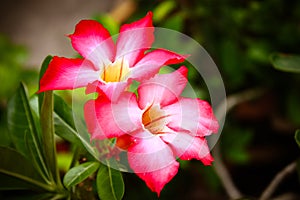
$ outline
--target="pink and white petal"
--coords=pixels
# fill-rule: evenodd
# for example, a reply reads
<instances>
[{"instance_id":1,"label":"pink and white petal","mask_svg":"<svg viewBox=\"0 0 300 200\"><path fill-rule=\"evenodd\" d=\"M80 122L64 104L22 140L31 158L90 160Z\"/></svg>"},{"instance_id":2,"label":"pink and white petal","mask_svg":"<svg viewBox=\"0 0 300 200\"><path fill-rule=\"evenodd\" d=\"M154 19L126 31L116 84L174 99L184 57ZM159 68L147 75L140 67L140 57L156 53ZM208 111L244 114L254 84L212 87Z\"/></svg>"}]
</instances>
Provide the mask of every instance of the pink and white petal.
<instances>
[{"instance_id":1,"label":"pink and white petal","mask_svg":"<svg viewBox=\"0 0 300 200\"><path fill-rule=\"evenodd\" d=\"M95 93L93 92L104 93L113 103L117 102L121 94L125 91L129 84L128 82L111 82L105 83L98 81L96 81L91 84L88 85L86 90L86 94Z\"/></svg>"},{"instance_id":2,"label":"pink and white petal","mask_svg":"<svg viewBox=\"0 0 300 200\"><path fill-rule=\"evenodd\" d=\"M92 139L103 139L108 138L119 137L127 133L130 133L137 129L141 129L142 125L141 119L142 113L137 104L136 97L133 93L125 92L120 97L118 103L112 103L105 95L101 94L99 96L96 100L90 100L85 104L84 109L84 115L88 130L92 137Z\"/></svg>"},{"instance_id":3,"label":"pink and white petal","mask_svg":"<svg viewBox=\"0 0 300 200\"><path fill-rule=\"evenodd\" d=\"M176 156L183 160L188 160L195 159L200 160L202 161L204 165L210 165L213 160L213 158L210 153L209 147L208 147L206 139L203 137L195 137L186 132L175 132L171 133L166 133L161 135L162 140L163 140L170 145L174 152Z\"/></svg>"},{"instance_id":4,"label":"pink and white petal","mask_svg":"<svg viewBox=\"0 0 300 200\"><path fill-rule=\"evenodd\" d=\"M143 110L147 105L152 104L156 104L156 103L161 105L161 107L168 105L178 100L179 97L186 85L187 81L187 71L188 71L186 67L182 66L177 70L171 73L167 74L160 74L148 80L144 81L140 84L138 88L139 100L139 105Z\"/></svg>"},{"instance_id":5,"label":"pink and white petal","mask_svg":"<svg viewBox=\"0 0 300 200\"><path fill-rule=\"evenodd\" d=\"M91 60L96 66L106 65L112 62L114 58L115 54L115 45L107 29L103 27L100 23L94 20L82 20L76 25L74 33L69 35L73 48L81 55L85 58Z\"/></svg>"},{"instance_id":6,"label":"pink and white petal","mask_svg":"<svg viewBox=\"0 0 300 200\"><path fill-rule=\"evenodd\" d=\"M174 103L163 108L166 114L169 115L168 121L170 122L166 125L170 128L177 131L184 130L190 131L192 135L201 137L209 135L213 133L217 133L219 127L218 122L214 115L211 107L208 102L199 99L195 99L182 97L178 101Z\"/></svg>"},{"instance_id":7,"label":"pink and white petal","mask_svg":"<svg viewBox=\"0 0 300 200\"><path fill-rule=\"evenodd\" d=\"M176 161L171 148L162 141L159 136L150 134L146 131L140 134L136 135L137 141L134 145L130 146L128 150L128 159L130 166L133 170L141 179L145 181L148 187L159 195L164 186L177 174L179 163Z\"/></svg>"},{"instance_id":8,"label":"pink and white petal","mask_svg":"<svg viewBox=\"0 0 300 200\"><path fill-rule=\"evenodd\" d=\"M41 92L49 90L61 90L72 89L76 88L83 87L99 78L99 74L96 70L93 64L87 60L79 59L72 59L61 57L54 56L49 64L47 69L45 73L40 81L40 88L38 92Z\"/></svg>"},{"instance_id":9,"label":"pink and white petal","mask_svg":"<svg viewBox=\"0 0 300 200\"><path fill-rule=\"evenodd\" d=\"M123 58L129 62L129 66L134 66L137 61L141 59L144 55L144 51L150 48L154 40L154 28L152 22L152 12L148 12L146 16L139 20L129 24L121 25L120 31L117 42L116 49L117 47L116 54L116 60Z\"/></svg>"},{"instance_id":10,"label":"pink and white petal","mask_svg":"<svg viewBox=\"0 0 300 200\"><path fill-rule=\"evenodd\" d=\"M186 56L180 55L176 53L163 49L157 49L148 53L133 67L131 71L130 78L141 82L142 81L150 78L157 74L159 72L160 68L166 65L175 64L183 62L185 60Z\"/></svg>"},{"instance_id":11,"label":"pink and white petal","mask_svg":"<svg viewBox=\"0 0 300 200\"><path fill-rule=\"evenodd\" d=\"M154 171L150 172L142 173L137 173L137 176L142 179L151 190L152 191L157 193L158 197L160 196L160 193L166 184L171 181L176 174L177 174L179 166L179 163L176 161L174 161L171 165L167 166L166 167L159 170Z\"/></svg>"}]
</instances>

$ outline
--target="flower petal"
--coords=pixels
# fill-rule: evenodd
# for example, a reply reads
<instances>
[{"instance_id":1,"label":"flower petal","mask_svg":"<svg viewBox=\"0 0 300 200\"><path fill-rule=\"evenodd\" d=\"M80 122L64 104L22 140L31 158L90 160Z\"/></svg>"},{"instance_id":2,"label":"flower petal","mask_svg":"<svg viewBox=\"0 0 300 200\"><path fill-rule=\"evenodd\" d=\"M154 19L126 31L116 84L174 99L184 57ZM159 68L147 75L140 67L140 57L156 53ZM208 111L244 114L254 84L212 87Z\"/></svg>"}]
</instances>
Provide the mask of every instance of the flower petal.
<instances>
[{"instance_id":1,"label":"flower petal","mask_svg":"<svg viewBox=\"0 0 300 200\"><path fill-rule=\"evenodd\" d=\"M85 86L89 83L94 81L98 79L99 75L96 70L92 63L87 60L77 59L72 59L61 57L54 56L49 65L45 73L40 81L40 88L38 92L41 92L49 90L59 90L72 89L81 87Z\"/></svg>"},{"instance_id":2,"label":"flower petal","mask_svg":"<svg viewBox=\"0 0 300 200\"><path fill-rule=\"evenodd\" d=\"M164 141L170 145L174 152L176 156L183 160L188 160L195 159L200 160L202 161L204 165L210 165L213 160L208 147L206 139L203 137L195 137L186 132L174 132L172 133L166 133L161 135L161 137Z\"/></svg>"},{"instance_id":3,"label":"flower petal","mask_svg":"<svg viewBox=\"0 0 300 200\"><path fill-rule=\"evenodd\" d=\"M90 100L85 104L84 109L84 113L85 119L89 133L91 133L93 139L101 139L117 137L124 135L126 133L130 133L137 129L140 129L142 125L141 118L142 112L139 108L137 104L136 97L134 93L124 92L120 97L118 103L112 103L102 92L96 100Z\"/></svg>"},{"instance_id":4,"label":"flower petal","mask_svg":"<svg viewBox=\"0 0 300 200\"><path fill-rule=\"evenodd\" d=\"M112 62L114 58L115 52L115 46L109 32L98 22L94 20L82 20L76 25L74 33L69 35L73 48L78 52L85 58L90 60L97 66L102 64L106 65Z\"/></svg>"},{"instance_id":5,"label":"flower petal","mask_svg":"<svg viewBox=\"0 0 300 200\"><path fill-rule=\"evenodd\" d=\"M177 131L181 130L185 130L190 131L191 134L202 137L209 135L212 133L217 133L219 126L217 120L214 115L211 107L208 102L198 99L196 99L181 97L179 101L165 107L163 109L167 115L169 115L168 121L170 122L166 125L170 128Z\"/></svg>"},{"instance_id":6,"label":"flower petal","mask_svg":"<svg viewBox=\"0 0 300 200\"><path fill-rule=\"evenodd\" d=\"M113 102L117 102L120 96L125 90L126 88L129 84L128 82L113 82L103 83L99 81L94 81L94 82L88 85L86 90L86 94L95 93L93 92L103 93Z\"/></svg>"},{"instance_id":7,"label":"flower petal","mask_svg":"<svg viewBox=\"0 0 300 200\"><path fill-rule=\"evenodd\" d=\"M129 66L133 66L143 55L145 50L146 50L152 47L151 46L154 40L154 28L152 24L152 12L148 12L146 16L143 18L137 21L130 24L126 24L121 27L117 42L116 60L121 58L122 57L129 62Z\"/></svg>"},{"instance_id":8,"label":"flower petal","mask_svg":"<svg viewBox=\"0 0 300 200\"><path fill-rule=\"evenodd\" d=\"M132 69L130 76L130 78L131 78L138 81L142 81L146 79L148 79L152 77L159 72L159 71L161 67L166 65L175 64L183 62L186 56L180 55L170 51L162 49L157 49L148 53L139 61L136 64Z\"/></svg>"},{"instance_id":9,"label":"flower petal","mask_svg":"<svg viewBox=\"0 0 300 200\"><path fill-rule=\"evenodd\" d=\"M159 195L164 186L176 175L178 170L179 164L175 159L170 147L161 140L159 136L155 136L145 131L135 137L138 137L137 142L133 145L129 147L128 152L128 159L130 166L133 170L141 179L145 181L148 187Z\"/></svg>"},{"instance_id":10,"label":"flower petal","mask_svg":"<svg viewBox=\"0 0 300 200\"><path fill-rule=\"evenodd\" d=\"M159 103L162 107L168 105L173 102L177 100L185 87L187 82L187 68L183 66L177 70L169 74L159 74L152 78L141 83L138 88L139 100L139 104L142 109L148 105L154 103L152 104Z\"/></svg>"}]
</instances>

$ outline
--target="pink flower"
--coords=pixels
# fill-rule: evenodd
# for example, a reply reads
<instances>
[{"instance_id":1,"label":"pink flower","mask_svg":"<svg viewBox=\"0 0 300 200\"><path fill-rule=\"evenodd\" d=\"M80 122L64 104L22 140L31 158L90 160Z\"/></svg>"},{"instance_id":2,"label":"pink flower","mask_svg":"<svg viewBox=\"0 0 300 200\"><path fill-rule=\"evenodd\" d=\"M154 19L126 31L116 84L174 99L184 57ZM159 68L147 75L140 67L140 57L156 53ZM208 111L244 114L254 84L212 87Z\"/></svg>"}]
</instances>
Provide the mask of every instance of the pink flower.
<instances>
[{"instance_id":1,"label":"pink flower","mask_svg":"<svg viewBox=\"0 0 300 200\"><path fill-rule=\"evenodd\" d=\"M159 195L162 189L176 174L178 170L179 164L176 160L176 157L185 160L195 159L200 160L206 165L210 165L213 159L210 153L205 137L218 131L218 123L209 104L202 100L183 97L180 96L187 83L187 68L183 66L173 73L157 75L154 77L141 83L138 88L138 98L134 93L128 92L123 92L120 96L118 102L113 102L102 93L97 99L88 101L85 105L84 112L88 130L91 134L92 139L117 138L115 145L124 150L127 150L129 165L140 178L145 181L148 187Z\"/></svg>"},{"instance_id":2,"label":"pink flower","mask_svg":"<svg viewBox=\"0 0 300 200\"><path fill-rule=\"evenodd\" d=\"M48 90L59 90L72 89L87 86L90 82L101 88L110 99L114 93L118 99L119 94L134 80L140 81L152 77L157 73L161 66L165 65L178 63L183 61L184 57L175 53L162 49L157 49L147 53L145 51L150 49L154 39L154 28L152 24L152 13L150 12L143 18L130 24L126 24L121 27L119 36L115 44L108 31L99 23L93 20L83 20L78 23L73 34L69 35L73 48L84 58L67 58L54 56L40 82L40 92Z\"/></svg>"}]
</instances>

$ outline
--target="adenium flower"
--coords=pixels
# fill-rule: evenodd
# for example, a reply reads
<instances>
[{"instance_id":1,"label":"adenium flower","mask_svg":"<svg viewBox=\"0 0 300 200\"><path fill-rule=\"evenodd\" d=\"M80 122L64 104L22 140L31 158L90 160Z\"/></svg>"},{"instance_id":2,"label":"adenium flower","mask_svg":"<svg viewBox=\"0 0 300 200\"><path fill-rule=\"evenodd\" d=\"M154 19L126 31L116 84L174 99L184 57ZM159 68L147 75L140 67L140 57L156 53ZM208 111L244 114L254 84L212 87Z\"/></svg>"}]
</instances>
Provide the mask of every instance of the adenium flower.
<instances>
[{"instance_id":1,"label":"adenium flower","mask_svg":"<svg viewBox=\"0 0 300 200\"><path fill-rule=\"evenodd\" d=\"M118 102L112 102L105 94L100 92L99 97L95 100L90 100L86 103L84 108L85 120L92 139L96 139L100 140L110 138L117 138L116 142L116 146L123 150L127 151L128 161L131 168L147 185L150 189L159 195L164 186L176 175L180 164L175 160L178 158L185 160L196 159L202 161L204 165L210 165L213 159L210 153L205 137L218 131L218 123L213 113L211 106L205 101L195 98L188 98L180 96L187 83L187 68L183 66L170 74L159 74L141 83L137 89L138 96L131 92L125 91L120 96Z\"/></svg>"},{"instance_id":2,"label":"adenium flower","mask_svg":"<svg viewBox=\"0 0 300 200\"><path fill-rule=\"evenodd\" d=\"M154 40L154 28L152 24L152 14L150 11L145 17L135 22L121 26L118 38L115 44L109 32L99 22L92 20L82 20L76 25L75 32L69 36L73 47L83 58L67 58L54 56L40 82L40 92L48 90L59 90L72 89L87 86L90 82L102 89L111 100L113 93L116 100L120 93L125 90L132 80L140 81L154 76L163 65L175 64L183 61L185 57L164 49L157 49L146 53L151 47Z\"/></svg>"}]
</instances>

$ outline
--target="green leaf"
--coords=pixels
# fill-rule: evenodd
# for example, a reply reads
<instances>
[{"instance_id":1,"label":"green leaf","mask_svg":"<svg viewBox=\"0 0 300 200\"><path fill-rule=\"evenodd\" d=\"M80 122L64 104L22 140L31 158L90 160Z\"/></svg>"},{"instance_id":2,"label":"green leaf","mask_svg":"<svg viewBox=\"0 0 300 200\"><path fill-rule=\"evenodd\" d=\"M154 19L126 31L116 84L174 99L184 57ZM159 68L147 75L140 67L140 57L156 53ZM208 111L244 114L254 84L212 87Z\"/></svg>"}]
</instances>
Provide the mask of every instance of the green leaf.
<instances>
[{"instance_id":1,"label":"green leaf","mask_svg":"<svg viewBox=\"0 0 300 200\"><path fill-rule=\"evenodd\" d=\"M39 76L39 80L41 80L42 76L43 76L47 69L49 64L53 57L49 55L44 59L44 60L41 67Z\"/></svg>"},{"instance_id":2,"label":"green leaf","mask_svg":"<svg viewBox=\"0 0 300 200\"><path fill-rule=\"evenodd\" d=\"M82 146L93 156L97 159L96 153L94 149L91 145L89 141L85 139L82 135L78 133L75 127L74 123L72 110L71 110L61 97L54 95L54 115L53 113L54 121L55 133L73 144L78 144L76 145ZM43 62L40 72L40 79L41 79L47 68L51 60L52 60L52 56L47 56ZM44 95L44 93L40 93L39 95L38 93L39 110L41 111L41 106L43 101Z\"/></svg>"},{"instance_id":3,"label":"green leaf","mask_svg":"<svg viewBox=\"0 0 300 200\"><path fill-rule=\"evenodd\" d=\"M76 136L77 132L74 123L72 110L69 107L60 96L54 94L54 115L55 133L64 139L74 144L82 146L81 140Z\"/></svg>"},{"instance_id":4,"label":"green leaf","mask_svg":"<svg viewBox=\"0 0 300 200\"><path fill-rule=\"evenodd\" d=\"M51 200L58 199L67 199L68 195L69 194L62 194L52 193L48 192L48 193L42 191L36 192L38 191L22 190L17 190L17 191L10 192L12 191L8 191L1 195L0 193L0 197L1 199L18 200L46 200L53 199Z\"/></svg>"},{"instance_id":5,"label":"green leaf","mask_svg":"<svg viewBox=\"0 0 300 200\"><path fill-rule=\"evenodd\" d=\"M47 69L49 64L53 57L51 56L47 56L44 60L41 67L39 75L39 83L40 81ZM41 108L43 100L44 93L40 93L39 96L39 110L41 110Z\"/></svg>"},{"instance_id":6,"label":"green leaf","mask_svg":"<svg viewBox=\"0 0 300 200\"><path fill-rule=\"evenodd\" d=\"M49 176L44 159L43 148L41 144L41 136L37 128L37 122L34 120L37 118L32 111L29 103L25 87L22 83L16 93L10 100L8 103L8 126L13 143L17 151L23 154L27 158L32 160L36 167L39 173L43 176L45 180L49 180Z\"/></svg>"},{"instance_id":7,"label":"green leaf","mask_svg":"<svg viewBox=\"0 0 300 200\"><path fill-rule=\"evenodd\" d=\"M42 105L41 109L40 120L42 131L42 142L45 154L47 167L49 171L50 177L53 178L54 182L61 186L63 186L61 184L58 167L57 166L56 149L56 145L54 137L53 106L53 96L52 91L46 91L45 93L44 91L44 96Z\"/></svg>"},{"instance_id":8,"label":"green leaf","mask_svg":"<svg viewBox=\"0 0 300 200\"><path fill-rule=\"evenodd\" d=\"M74 122L72 109L69 107L61 97L55 94L54 95L54 115L53 113L54 121L55 133L62 138L68 141L73 144L77 145L78 147L83 148L89 153L96 159L97 159L97 153L93 147L92 146L90 142L77 132ZM39 115L38 106L38 97L40 98L39 93L39 95L35 95L31 98L30 103L34 111ZM82 133L80 134L84 134L86 133Z\"/></svg>"},{"instance_id":9,"label":"green leaf","mask_svg":"<svg viewBox=\"0 0 300 200\"><path fill-rule=\"evenodd\" d=\"M96 153L90 142L87 141L83 136L78 133L74 124L73 114L71 108L66 104L62 98L57 95L54 95L54 115L55 133L59 136L70 142L86 149L91 155L97 159Z\"/></svg>"},{"instance_id":10,"label":"green leaf","mask_svg":"<svg viewBox=\"0 0 300 200\"><path fill-rule=\"evenodd\" d=\"M63 182L66 188L69 188L81 182L87 178L92 174L99 168L100 164L99 162L87 162L73 168L68 171L64 177Z\"/></svg>"},{"instance_id":11,"label":"green leaf","mask_svg":"<svg viewBox=\"0 0 300 200\"><path fill-rule=\"evenodd\" d=\"M82 143L78 136L77 135L77 131L74 124L73 115L72 111L70 108L61 97L55 94L54 95L54 111L53 115L54 119L54 127L55 132L57 135L73 144L75 144L83 147ZM30 99L30 104L35 114L39 116L38 95L33 95Z\"/></svg>"},{"instance_id":12,"label":"green leaf","mask_svg":"<svg viewBox=\"0 0 300 200\"><path fill-rule=\"evenodd\" d=\"M271 62L273 65L275 69L288 72L300 73L300 56L295 55L291 55L276 53L278 54L273 54L271 57Z\"/></svg>"},{"instance_id":13,"label":"green leaf","mask_svg":"<svg viewBox=\"0 0 300 200\"><path fill-rule=\"evenodd\" d=\"M295 135L295 139L299 147L300 147L300 129L296 131Z\"/></svg>"},{"instance_id":14,"label":"green leaf","mask_svg":"<svg viewBox=\"0 0 300 200\"><path fill-rule=\"evenodd\" d=\"M7 147L0 147L0 155L1 159L0 166L0 190L6 189L4 190L19 189L33 189L40 190L55 191L52 187L46 183L36 170L34 166L31 161L24 157L23 155L16 151Z\"/></svg>"},{"instance_id":15,"label":"green leaf","mask_svg":"<svg viewBox=\"0 0 300 200\"><path fill-rule=\"evenodd\" d=\"M105 200L121 200L124 194L124 184L121 172L114 169L110 168L109 162L107 162L107 166L102 164L99 168L97 176L97 188L98 194L100 199Z\"/></svg>"}]
</instances>

